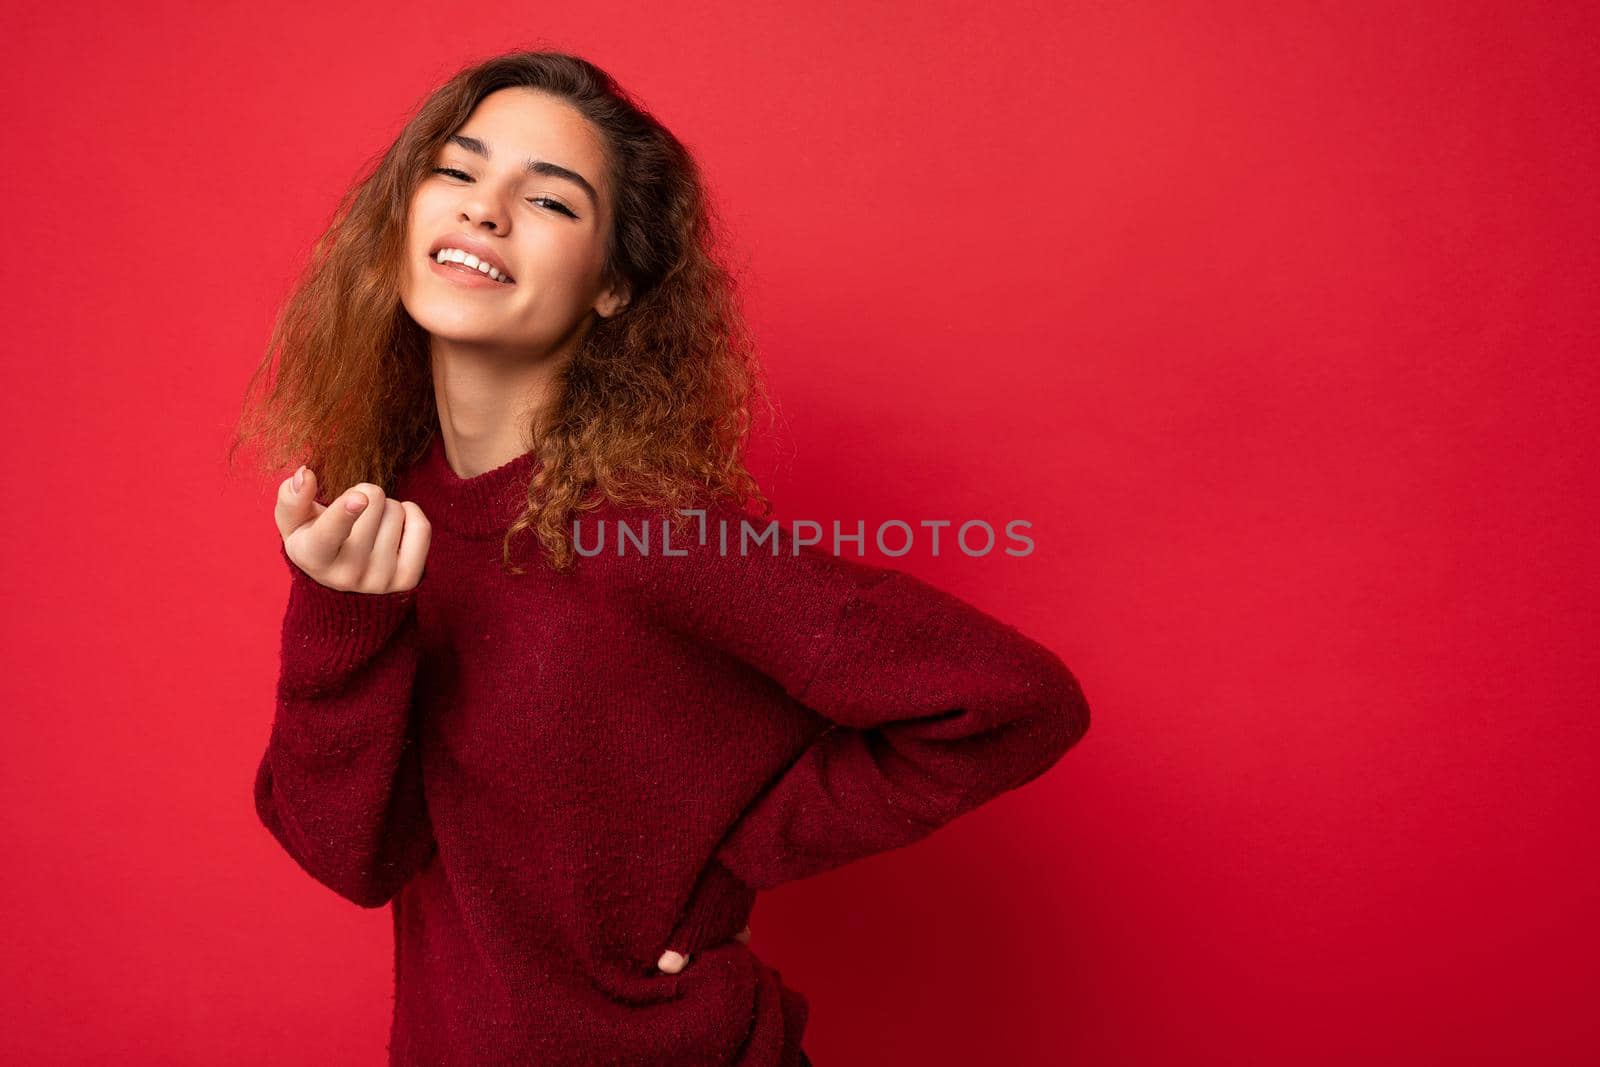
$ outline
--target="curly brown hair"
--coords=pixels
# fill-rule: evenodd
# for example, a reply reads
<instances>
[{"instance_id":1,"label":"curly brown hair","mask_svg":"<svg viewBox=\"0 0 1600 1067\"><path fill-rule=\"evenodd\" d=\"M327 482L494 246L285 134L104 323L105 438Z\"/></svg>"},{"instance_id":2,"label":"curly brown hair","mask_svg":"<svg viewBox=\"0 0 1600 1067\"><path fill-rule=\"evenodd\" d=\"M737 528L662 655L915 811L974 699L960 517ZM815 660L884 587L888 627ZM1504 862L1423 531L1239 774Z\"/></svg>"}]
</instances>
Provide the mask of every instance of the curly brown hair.
<instances>
[{"instance_id":1,"label":"curly brown hair","mask_svg":"<svg viewBox=\"0 0 1600 1067\"><path fill-rule=\"evenodd\" d=\"M304 460L325 488L369 481L390 491L398 473L425 453L438 422L427 335L399 300L409 203L439 149L489 93L508 88L532 88L557 96L583 114L600 137L615 200L614 223L607 236L603 284L623 281L632 297L621 312L597 320L558 376L548 400L524 430L542 465L528 487L527 506L506 531L501 566L523 574L511 561L511 538L531 528L556 570L572 563L568 517L604 502L675 509L718 497L757 502L765 515L771 506L743 462L755 402L772 408L730 268L720 261L721 229L695 161L682 143L599 68L585 59L556 51L517 51L469 66L431 94L371 170L346 192L274 323L267 350L246 388L246 403L228 457L250 438L263 441L263 469L272 477Z\"/></svg>"}]
</instances>

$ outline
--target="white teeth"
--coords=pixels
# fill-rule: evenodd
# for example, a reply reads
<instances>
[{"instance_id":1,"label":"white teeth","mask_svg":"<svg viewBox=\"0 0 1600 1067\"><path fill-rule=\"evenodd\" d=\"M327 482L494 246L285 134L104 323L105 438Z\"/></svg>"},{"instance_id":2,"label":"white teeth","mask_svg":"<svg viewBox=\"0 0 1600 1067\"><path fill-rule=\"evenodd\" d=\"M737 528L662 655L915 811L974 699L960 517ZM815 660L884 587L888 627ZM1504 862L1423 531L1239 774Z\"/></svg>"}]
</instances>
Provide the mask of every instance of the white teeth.
<instances>
[{"instance_id":1,"label":"white teeth","mask_svg":"<svg viewBox=\"0 0 1600 1067\"><path fill-rule=\"evenodd\" d=\"M485 274L495 280L505 284L510 284L507 278L500 271L463 250L448 247L440 250L433 258L440 263L454 263L461 264Z\"/></svg>"}]
</instances>

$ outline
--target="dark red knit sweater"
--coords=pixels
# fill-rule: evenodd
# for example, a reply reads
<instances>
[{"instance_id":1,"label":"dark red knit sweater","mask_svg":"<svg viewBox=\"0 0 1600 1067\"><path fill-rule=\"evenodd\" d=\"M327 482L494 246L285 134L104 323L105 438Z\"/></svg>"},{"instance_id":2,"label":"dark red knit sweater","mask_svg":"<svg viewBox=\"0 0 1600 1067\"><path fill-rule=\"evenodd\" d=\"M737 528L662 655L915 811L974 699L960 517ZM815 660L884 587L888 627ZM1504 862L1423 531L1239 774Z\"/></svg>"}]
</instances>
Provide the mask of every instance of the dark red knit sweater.
<instances>
[{"instance_id":1,"label":"dark red knit sweater","mask_svg":"<svg viewBox=\"0 0 1600 1067\"><path fill-rule=\"evenodd\" d=\"M807 547L794 555L791 530L740 555L740 519L765 532L769 522L720 504L662 541L663 514L605 504L578 519L584 548L593 548L603 524L607 550L558 575L519 537L523 577L499 570L501 538L538 466L532 452L465 481L450 470L437 434L426 457L398 477L393 497L418 503L434 527L424 578L414 590L374 596L320 586L291 562L274 725L254 783L256 811L272 835L312 877L362 907L392 906L397 986L389 1052L391 1065L797 1065L809 1003L735 935L749 919L757 892L917 841L953 818L1044 773L1087 729L1090 714L1077 681L1057 656L1009 625L910 575ZM655 966L667 948L692 957L676 976ZM649 539L649 556L630 538L618 555L618 520Z\"/></svg>"}]
</instances>

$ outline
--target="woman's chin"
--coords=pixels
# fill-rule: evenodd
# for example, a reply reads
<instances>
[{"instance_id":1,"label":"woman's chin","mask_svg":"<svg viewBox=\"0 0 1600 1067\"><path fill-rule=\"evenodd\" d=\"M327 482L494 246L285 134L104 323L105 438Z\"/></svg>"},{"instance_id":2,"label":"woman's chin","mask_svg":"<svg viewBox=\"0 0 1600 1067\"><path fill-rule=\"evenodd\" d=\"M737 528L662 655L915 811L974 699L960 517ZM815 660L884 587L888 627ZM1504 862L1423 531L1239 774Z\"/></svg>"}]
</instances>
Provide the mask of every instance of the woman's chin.
<instances>
[{"instance_id":1,"label":"woman's chin","mask_svg":"<svg viewBox=\"0 0 1600 1067\"><path fill-rule=\"evenodd\" d=\"M412 317L425 332L434 337L461 343L506 343L514 341L505 330L504 316L485 310L448 301L424 301L414 309L406 308Z\"/></svg>"}]
</instances>

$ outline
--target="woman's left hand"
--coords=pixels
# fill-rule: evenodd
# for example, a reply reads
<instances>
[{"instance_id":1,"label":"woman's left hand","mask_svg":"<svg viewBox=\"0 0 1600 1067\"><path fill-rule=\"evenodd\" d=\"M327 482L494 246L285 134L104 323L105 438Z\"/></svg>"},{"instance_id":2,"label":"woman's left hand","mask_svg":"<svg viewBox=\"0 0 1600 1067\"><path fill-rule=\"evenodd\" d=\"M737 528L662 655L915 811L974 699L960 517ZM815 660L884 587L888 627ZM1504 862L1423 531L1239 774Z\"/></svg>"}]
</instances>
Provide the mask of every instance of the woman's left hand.
<instances>
[{"instance_id":1,"label":"woman's left hand","mask_svg":"<svg viewBox=\"0 0 1600 1067\"><path fill-rule=\"evenodd\" d=\"M671 950L663 953L658 963L658 968L665 973L675 974L680 972L688 964L690 957ZM741 943L748 943L751 936L751 927L747 924L734 938Z\"/></svg>"}]
</instances>

